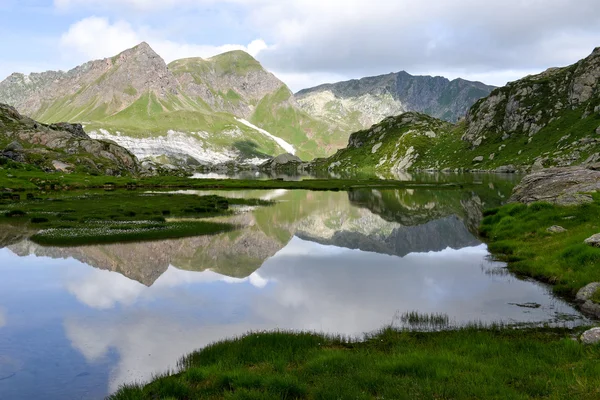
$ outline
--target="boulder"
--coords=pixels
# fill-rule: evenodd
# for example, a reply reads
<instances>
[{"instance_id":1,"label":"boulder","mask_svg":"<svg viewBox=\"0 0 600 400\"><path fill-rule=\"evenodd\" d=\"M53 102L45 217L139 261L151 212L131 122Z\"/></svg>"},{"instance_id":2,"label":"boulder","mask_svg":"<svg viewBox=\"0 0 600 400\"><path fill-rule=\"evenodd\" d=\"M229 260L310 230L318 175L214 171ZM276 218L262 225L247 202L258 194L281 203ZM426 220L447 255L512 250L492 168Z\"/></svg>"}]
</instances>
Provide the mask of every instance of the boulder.
<instances>
[{"instance_id":1,"label":"boulder","mask_svg":"<svg viewBox=\"0 0 600 400\"><path fill-rule=\"evenodd\" d=\"M579 290L576 296L576 301L581 303L581 309L585 314L600 318L600 305L591 300L592 296L600 289L600 282L594 282L587 285Z\"/></svg>"},{"instance_id":2,"label":"boulder","mask_svg":"<svg viewBox=\"0 0 600 400\"><path fill-rule=\"evenodd\" d=\"M473 163L475 163L482 162L484 158L483 156L478 156L473 159Z\"/></svg>"},{"instance_id":3,"label":"boulder","mask_svg":"<svg viewBox=\"0 0 600 400\"><path fill-rule=\"evenodd\" d=\"M567 232L567 230L561 226L555 225L556 226L552 226L546 230L548 231L546 232L554 234Z\"/></svg>"},{"instance_id":4,"label":"boulder","mask_svg":"<svg viewBox=\"0 0 600 400\"><path fill-rule=\"evenodd\" d=\"M57 160L53 160L52 162L52 166L58 171L66 172L70 172L73 168L74 167L70 164Z\"/></svg>"},{"instance_id":5,"label":"boulder","mask_svg":"<svg viewBox=\"0 0 600 400\"><path fill-rule=\"evenodd\" d=\"M495 172L498 173L514 173L517 171L515 167L512 165L504 165L506 166L501 166L497 168L496 168Z\"/></svg>"},{"instance_id":6,"label":"boulder","mask_svg":"<svg viewBox=\"0 0 600 400\"><path fill-rule=\"evenodd\" d=\"M290 164L302 164L302 160L298 157L289 153L285 153L278 156L272 159L267 161L260 165L260 168L267 169L276 169L285 165Z\"/></svg>"},{"instance_id":7,"label":"boulder","mask_svg":"<svg viewBox=\"0 0 600 400\"><path fill-rule=\"evenodd\" d=\"M598 289L600 289L600 282L594 282L587 285L579 290L576 296L576 300L581 303L583 303L591 299L591 298Z\"/></svg>"},{"instance_id":8,"label":"boulder","mask_svg":"<svg viewBox=\"0 0 600 400\"><path fill-rule=\"evenodd\" d=\"M519 202L527 204L542 201L562 205L574 205L592 202L592 197L585 193L595 192L600 190L600 171L596 171L588 168L578 167L569 167L565 168L552 168L546 169L527 175L515 188L511 197L510 201L515 202Z\"/></svg>"},{"instance_id":9,"label":"boulder","mask_svg":"<svg viewBox=\"0 0 600 400\"><path fill-rule=\"evenodd\" d=\"M585 240L585 244L587 244L594 247L600 247L600 233L598 234L596 234Z\"/></svg>"},{"instance_id":10,"label":"boulder","mask_svg":"<svg viewBox=\"0 0 600 400\"><path fill-rule=\"evenodd\" d=\"M22 145L18 142L17 141L14 141L9 144L9 146L8 144L4 150L8 152L8 151L13 152L19 152L23 150L24 149Z\"/></svg>"},{"instance_id":11,"label":"boulder","mask_svg":"<svg viewBox=\"0 0 600 400\"><path fill-rule=\"evenodd\" d=\"M589 345L596 344L600 342L600 328L593 328L581 334L581 340L584 344Z\"/></svg>"}]
</instances>

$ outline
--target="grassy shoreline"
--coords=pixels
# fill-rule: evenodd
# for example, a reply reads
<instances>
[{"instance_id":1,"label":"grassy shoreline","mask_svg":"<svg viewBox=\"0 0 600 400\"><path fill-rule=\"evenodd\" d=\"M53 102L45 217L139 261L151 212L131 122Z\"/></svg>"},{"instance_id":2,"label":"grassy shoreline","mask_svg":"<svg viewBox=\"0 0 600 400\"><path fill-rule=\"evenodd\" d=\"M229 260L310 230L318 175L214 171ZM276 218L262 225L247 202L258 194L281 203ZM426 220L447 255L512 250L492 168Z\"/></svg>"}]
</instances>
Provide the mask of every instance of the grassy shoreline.
<instances>
[{"instance_id":1,"label":"grassy shoreline","mask_svg":"<svg viewBox=\"0 0 600 400\"><path fill-rule=\"evenodd\" d=\"M456 330L421 333L387 328L356 343L343 338L307 333L250 333L246 336L217 343L184 357L180 362L181 371L158 377L146 385L131 385L122 388L108 399L115 400L159 399L329 399L333 398L374 399L455 399L500 398L594 399L600 397L600 346L587 347L572 339L573 331L555 328L520 329L466 327Z\"/></svg>"},{"instance_id":2,"label":"grassy shoreline","mask_svg":"<svg viewBox=\"0 0 600 400\"><path fill-rule=\"evenodd\" d=\"M511 272L536 279L551 285L555 293L572 300L580 289L589 283L600 281L600 249L585 244L584 240L595 234L600 232L600 194L595 194L593 203L570 207L558 206L546 203L535 203L528 206L520 203L508 204L496 209L485 210L479 233L488 244L490 253L499 260L507 262L508 268ZM552 233L547 230L553 226L559 226L567 230L563 232Z\"/></svg>"}]
</instances>

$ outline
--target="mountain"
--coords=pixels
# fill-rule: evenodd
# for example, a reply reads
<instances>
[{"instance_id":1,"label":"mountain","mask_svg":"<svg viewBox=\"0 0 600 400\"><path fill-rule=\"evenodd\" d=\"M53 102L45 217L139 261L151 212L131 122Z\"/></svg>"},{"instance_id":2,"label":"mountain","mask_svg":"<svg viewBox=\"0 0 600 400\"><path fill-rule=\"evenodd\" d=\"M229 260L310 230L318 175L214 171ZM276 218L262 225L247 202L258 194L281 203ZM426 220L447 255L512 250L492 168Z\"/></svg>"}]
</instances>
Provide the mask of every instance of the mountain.
<instances>
[{"instance_id":1,"label":"mountain","mask_svg":"<svg viewBox=\"0 0 600 400\"><path fill-rule=\"evenodd\" d=\"M61 123L46 125L19 114L15 108L0 103L0 165L9 164L13 162L20 163L33 164L47 171L61 170L110 175L136 174L141 171L137 158L127 150L113 143L92 139L84 131L81 125L75 124Z\"/></svg>"},{"instance_id":2,"label":"mountain","mask_svg":"<svg viewBox=\"0 0 600 400\"><path fill-rule=\"evenodd\" d=\"M295 152L305 159L329 154L344 144L347 136L323 123L317 121L300 109L286 85L262 67L259 62L246 53L239 51L228 52L208 59L192 58L175 61L168 65L145 42L112 58L88 62L67 72L55 71L26 75L15 73L0 83L0 100L45 123L65 121L82 123L92 137L112 140L128 148L140 158L149 157L161 162L216 163L234 162L258 164L276 155L287 152Z\"/></svg>"},{"instance_id":3,"label":"mountain","mask_svg":"<svg viewBox=\"0 0 600 400\"><path fill-rule=\"evenodd\" d=\"M562 68L552 68L538 75L529 76L492 91L490 95L476 102L469 110L465 119L453 124L419 113L408 113L395 117L390 117L369 129L356 132L350 136L348 146L326 160L319 163L317 168L341 171L367 170L381 172L396 172L409 169L453 170L457 169L513 171L517 169L528 170L552 166L564 166L600 162L600 48L596 48L590 56L570 66Z\"/></svg>"},{"instance_id":4,"label":"mountain","mask_svg":"<svg viewBox=\"0 0 600 400\"><path fill-rule=\"evenodd\" d=\"M327 86L328 90L307 89L296 95L249 54L241 51L232 51L206 59L190 58L173 61L168 65L146 42L112 57L86 63L67 72L51 71L26 75L15 73L0 83L0 101L15 107L22 113L45 123L70 122L81 123L93 138L113 141L129 149L140 159L148 158L162 163L213 164L229 163L256 164L283 153L292 153L304 160L329 156L346 144L350 132L379 121L386 116L414 109L453 119L457 118L478 98L488 93L488 87L482 84L458 80L451 82L443 78L413 77L405 73ZM328 96L334 96L334 101L323 101Z\"/></svg>"},{"instance_id":5,"label":"mountain","mask_svg":"<svg viewBox=\"0 0 600 400\"><path fill-rule=\"evenodd\" d=\"M488 95L495 88L479 82L472 82L461 79L449 80L443 77L413 76L403 71L402 72L324 85L302 90L295 95L302 108L310 114L335 123L342 123L345 127L354 131L367 128L389 116L393 116L409 111L415 111L452 122L464 117L467 111L477 100Z\"/></svg>"}]
</instances>

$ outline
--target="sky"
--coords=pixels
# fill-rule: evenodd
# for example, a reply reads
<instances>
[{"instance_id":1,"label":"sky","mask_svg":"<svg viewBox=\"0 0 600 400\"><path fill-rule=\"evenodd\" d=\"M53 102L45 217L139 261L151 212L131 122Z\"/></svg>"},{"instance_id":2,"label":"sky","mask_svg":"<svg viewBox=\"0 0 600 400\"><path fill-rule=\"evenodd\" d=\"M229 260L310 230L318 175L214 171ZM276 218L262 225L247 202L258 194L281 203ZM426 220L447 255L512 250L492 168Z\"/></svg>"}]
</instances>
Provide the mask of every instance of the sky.
<instances>
[{"instance_id":1,"label":"sky","mask_svg":"<svg viewBox=\"0 0 600 400\"><path fill-rule=\"evenodd\" d=\"M67 70L92 59L110 57L145 40L166 62L185 57L208 57L233 49L241 49L250 53L295 91L323 83L383 74L404 70L414 75L441 75L451 79L459 77L499 85L551 67L569 65L590 54L600 43L600 0L275 0L0 0L0 81L13 72L27 73L61 69Z\"/></svg>"}]
</instances>

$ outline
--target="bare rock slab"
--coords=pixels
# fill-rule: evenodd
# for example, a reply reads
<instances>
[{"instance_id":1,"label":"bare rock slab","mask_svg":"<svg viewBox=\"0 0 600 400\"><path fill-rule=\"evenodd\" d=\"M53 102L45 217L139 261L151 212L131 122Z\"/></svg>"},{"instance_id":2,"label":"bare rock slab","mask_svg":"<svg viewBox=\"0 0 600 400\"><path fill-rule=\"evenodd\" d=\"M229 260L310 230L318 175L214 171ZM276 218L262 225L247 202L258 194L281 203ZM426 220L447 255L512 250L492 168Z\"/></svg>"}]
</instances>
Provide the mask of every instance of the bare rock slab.
<instances>
[{"instance_id":1,"label":"bare rock slab","mask_svg":"<svg viewBox=\"0 0 600 400\"><path fill-rule=\"evenodd\" d=\"M600 191L600 171L596 171L588 168L578 167L569 167L567 168L554 168L544 169L526 176L519 185L515 188L512 196L510 200L514 202L519 202L527 204L541 201L561 205L574 205L588 203L593 201L592 197L588 193Z\"/></svg>"},{"instance_id":2,"label":"bare rock slab","mask_svg":"<svg viewBox=\"0 0 600 400\"><path fill-rule=\"evenodd\" d=\"M553 226L552 226L546 230L549 233L555 234L567 232L567 229L557 225Z\"/></svg>"}]
</instances>

